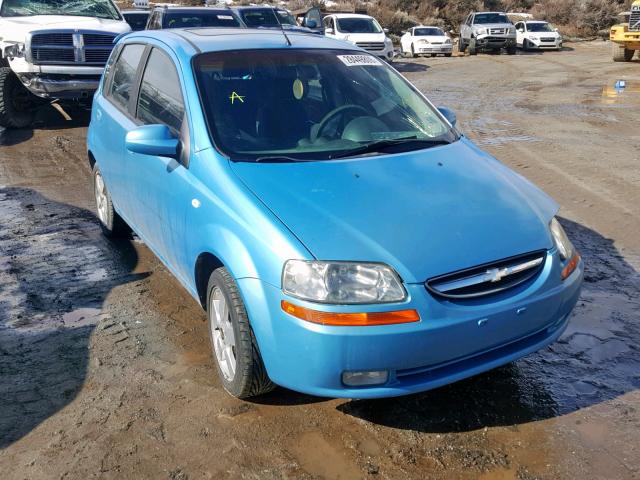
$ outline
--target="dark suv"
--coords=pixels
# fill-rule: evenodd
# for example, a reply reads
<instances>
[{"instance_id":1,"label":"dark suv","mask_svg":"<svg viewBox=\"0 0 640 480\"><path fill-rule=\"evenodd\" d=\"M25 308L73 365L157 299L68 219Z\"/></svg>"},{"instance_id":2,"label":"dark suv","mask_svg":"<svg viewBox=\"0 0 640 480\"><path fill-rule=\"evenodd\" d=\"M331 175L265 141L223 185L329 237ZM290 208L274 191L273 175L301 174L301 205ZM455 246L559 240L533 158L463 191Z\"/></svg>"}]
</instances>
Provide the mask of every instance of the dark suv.
<instances>
[{"instance_id":1,"label":"dark suv","mask_svg":"<svg viewBox=\"0 0 640 480\"><path fill-rule=\"evenodd\" d=\"M175 28L220 27L242 27L244 26L235 13L229 9L225 8L197 7L181 7L161 6L153 9L146 26L146 30Z\"/></svg>"}]
</instances>

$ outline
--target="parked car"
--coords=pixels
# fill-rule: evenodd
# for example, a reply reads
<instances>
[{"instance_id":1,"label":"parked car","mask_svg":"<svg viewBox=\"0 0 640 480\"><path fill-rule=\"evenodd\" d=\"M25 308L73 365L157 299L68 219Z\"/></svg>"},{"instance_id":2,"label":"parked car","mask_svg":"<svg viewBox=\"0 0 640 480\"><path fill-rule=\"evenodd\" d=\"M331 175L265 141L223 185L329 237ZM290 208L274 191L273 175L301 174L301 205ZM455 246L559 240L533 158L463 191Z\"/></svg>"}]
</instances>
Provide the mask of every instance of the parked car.
<instances>
[{"instance_id":1,"label":"parked car","mask_svg":"<svg viewBox=\"0 0 640 480\"><path fill-rule=\"evenodd\" d=\"M131 30L112 0L79 0L71 2L36 0L0 0L0 127L19 128L28 126L32 122L36 106L43 100L60 99L89 100L97 87L106 62L113 47L113 41L116 36Z\"/></svg>"},{"instance_id":2,"label":"parked car","mask_svg":"<svg viewBox=\"0 0 640 480\"><path fill-rule=\"evenodd\" d=\"M456 130L454 113L444 108L438 110L400 74L374 55L343 41L292 32L287 41L279 31L200 29L132 33L119 40L94 101L88 133L88 152L100 225L107 236L125 234L130 226L207 312L212 346L222 384L233 396L248 397L269 391L275 384L310 394L354 398L386 397L431 389L497 367L548 345L562 333L580 292L584 264L555 217L559 206L538 188L483 151Z\"/></svg>"},{"instance_id":3,"label":"parked car","mask_svg":"<svg viewBox=\"0 0 640 480\"><path fill-rule=\"evenodd\" d=\"M388 61L392 61L394 57L394 49L392 41L386 35L386 30L382 28L375 18L367 15L359 14L353 14L340 13L326 15L323 20L325 35L335 39L344 40L350 42L379 57L383 58Z\"/></svg>"},{"instance_id":4,"label":"parked car","mask_svg":"<svg viewBox=\"0 0 640 480\"><path fill-rule=\"evenodd\" d=\"M235 28L243 27L242 23L233 11L227 8L199 7L186 7L166 5L162 5L154 8L150 14L146 29L151 30L181 28L216 27Z\"/></svg>"},{"instance_id":5,"label":"parked car","mask_svg":"<svg viewBox=\"0 0 640 480\"><path fill-rule=\"evenodd\" d=\"M401 50L404 55L410 55L414 57L425 54L429 54L435 56L441 54L451 57L453 46L450 38L443 30L438 27L426 26L419 26L411 28L405 32L401 38Z\"/></svg>"},{"instance_id":6,"label":"parked car","mask_svg":"<svg viewBox=\"0 0 640 480\"><path fill-rule=\"evenodd\" d=\"M560 33L546 21L522 21L515 24L517 39L517 46L524 50L541 49L550 49L561 50L563 39Z\"/></svg>"},{"instance_id":7,"label":"parked car","mask_svg":"<svg viewBox=\"0 0 640 480\"><path fill-rule=\"evenodd\" d=\"M239 6L232 9L248 28L259 28L284 29L287 31L296 31L304 33L316 33L305 27L298 26L294 17L289 11L281 7L261 6Z\"/></svg>"},{"instance_id":8,"label":"parked car","mask_svg":"<svg viewBox=\"0 0 640 480\"><path fill-rule=\"evenodd\" d=\"M516 32L514 26L505 13L501 12L477 12L469 14L465 21L460 27L459 49L462 53L468 48L469 54L474 55L479 51L497 51L504 48L509 55L516 54Z\"/></svg>"},{"instance_id":9,"label":"parked car","mask_svg":"<svg viewBox=\"0 0 640 480\"><path fill-rule=\"evenodd\" d=\"M150 14L150 10L124 10L121 12L125 20L130 26L132 31L137 31L144 30L148 21Z\"/></svg>"}]
</instances>

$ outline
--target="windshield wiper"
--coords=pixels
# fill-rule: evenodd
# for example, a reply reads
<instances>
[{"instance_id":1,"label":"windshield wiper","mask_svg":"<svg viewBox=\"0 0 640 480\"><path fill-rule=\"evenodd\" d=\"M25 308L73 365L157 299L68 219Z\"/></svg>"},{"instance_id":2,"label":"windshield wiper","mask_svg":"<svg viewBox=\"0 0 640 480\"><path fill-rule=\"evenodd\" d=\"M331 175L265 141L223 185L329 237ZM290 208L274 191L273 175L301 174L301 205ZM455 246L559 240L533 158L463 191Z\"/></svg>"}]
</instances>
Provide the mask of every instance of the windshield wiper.
<instances>
[{"instance_id":1,"label":"windshield wiper","mask_svg":"<svg viewBox=\"0 0 640 480\"><path fill-rule=\"evenodd\" d=\"M430 148L431 147L450 144L451 142L446 140L428 139L419 139L415 136L392 139L376 141L354 149L331 155L330 159L344 158L378 152L384 152L393 147L401 145L406 146L414 146L418 149Z\"/></svg>"},{"instance_id":2,"label":"windshield wiper","mask_svg":"<svg viewBox=\"0 0 640 480\"><path fill-rule=\"evenodd\" d=\"M301 162L309 161L302 159L281 155L275 155L273 156L265 156L257 157L255 160L256 163L282 163Z\"/></svg>"}]
</instances>

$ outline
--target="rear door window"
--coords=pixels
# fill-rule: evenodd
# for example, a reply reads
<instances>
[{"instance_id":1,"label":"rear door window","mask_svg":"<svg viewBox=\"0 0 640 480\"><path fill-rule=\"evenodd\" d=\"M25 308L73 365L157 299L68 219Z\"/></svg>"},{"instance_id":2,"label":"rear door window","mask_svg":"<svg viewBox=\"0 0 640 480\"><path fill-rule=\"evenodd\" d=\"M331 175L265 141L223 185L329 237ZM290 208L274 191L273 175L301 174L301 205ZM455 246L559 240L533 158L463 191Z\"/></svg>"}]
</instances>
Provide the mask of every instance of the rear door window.
<instances>
[{"instance_id":1,"label":"rear door window","mask_svg":"<svg viewBox=\"0 0 640 480\"><path fill-rule=\"evenodd\" d=\"M111 80L108 85L107 97L115 104L123 110L128 110L129 101L134 90L137 70L145 48L145 46L140 44L130 44L124 46L116 62L111 70Z\"/></svg>"},{"instance_id":2,"label":"rear door window","mask_svg":"<svg viewBox=\"0 0 640 480\"><path fill-rule=\"evenodd\" d=\"M137 117L143 124L164 124L170 127L175 134L180 131L185 109L178 74L173 61L169 56L155 47L151 52L142 79L137 108Z\"/></svg>"}]
</instances>

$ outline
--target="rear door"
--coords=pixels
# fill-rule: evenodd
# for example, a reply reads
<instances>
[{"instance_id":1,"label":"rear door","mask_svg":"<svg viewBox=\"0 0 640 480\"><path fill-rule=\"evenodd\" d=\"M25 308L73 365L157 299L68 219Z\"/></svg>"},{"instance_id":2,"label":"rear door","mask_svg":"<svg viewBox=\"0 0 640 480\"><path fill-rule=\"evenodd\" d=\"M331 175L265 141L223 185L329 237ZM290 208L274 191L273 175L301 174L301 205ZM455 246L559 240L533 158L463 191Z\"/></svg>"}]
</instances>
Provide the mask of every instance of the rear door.
<instances>
[{"instance_id":1,"label":"rear door","mask_svg":"<svg viewBox=\"0 0 640 480\"><path fill-rule=\"evenodd\" d=\"M125 137L127 132L135 126L132 112L132 103L136 96L137 82L140 66L145 50L145 45L138 43L124 45L114 53L114 62L107 67L101 95L96 96L92 121L92 132L99 132L92 138L95 151L95 155L117 211L130 224L134 220L135 208L130 202L130 198L128 174L125 163Z\"/></svg>"}]
</instances>

